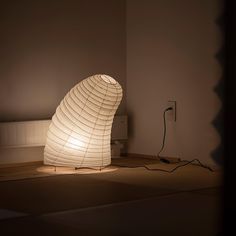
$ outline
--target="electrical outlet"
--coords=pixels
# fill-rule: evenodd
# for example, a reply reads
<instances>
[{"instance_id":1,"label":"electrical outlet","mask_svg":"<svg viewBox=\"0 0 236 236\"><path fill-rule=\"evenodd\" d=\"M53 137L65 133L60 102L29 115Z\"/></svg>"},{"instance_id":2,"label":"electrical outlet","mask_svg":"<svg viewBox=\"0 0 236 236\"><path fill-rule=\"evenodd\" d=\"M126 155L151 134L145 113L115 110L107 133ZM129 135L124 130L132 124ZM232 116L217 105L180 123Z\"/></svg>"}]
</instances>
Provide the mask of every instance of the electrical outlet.
<instances>
[{"instance_id":1,"label":"electrical outlet","mask_svg":"<svg viewBox=\"0 0 236 236\"><path fill-rule=\"evenodd\" d=\"M172 121L176 122L176 101L168 101L167 106L167 108L170 107L173 109L168 111L167 112L167 119L168 121Z\"/></svg>"}]
</instances>

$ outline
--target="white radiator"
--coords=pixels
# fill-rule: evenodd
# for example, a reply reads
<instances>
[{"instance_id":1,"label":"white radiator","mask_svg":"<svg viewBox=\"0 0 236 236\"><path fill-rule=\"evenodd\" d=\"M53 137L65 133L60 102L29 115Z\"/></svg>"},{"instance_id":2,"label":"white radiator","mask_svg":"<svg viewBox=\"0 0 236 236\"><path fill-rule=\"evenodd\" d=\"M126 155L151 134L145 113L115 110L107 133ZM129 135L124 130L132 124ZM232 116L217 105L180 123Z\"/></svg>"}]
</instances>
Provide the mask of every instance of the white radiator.
<instances>
[{"instance_id":1,"label":"white radiator","mask_svg":"<svg viewBox=\"0 0 236 236\"><path fill-rule=\"evenodd\" d=\"M44 146L45 144L48 127L49 127L51 120L38 120L34 121L14 122L4 122L0 123L0 148L25 147L29 147ZM127 116L115 116L112 129L112 140L123 140L127 139Z\"/></svg>"},{"instance_id":2,"label":"white radiator","mask_svg":"<svg viewBox=\"0 0 236 236\"><path fill-rule=\"evenodd\" d=\"M24 147L41 146L45 145L47 131L51 120L39 120L35 121L13 122L8 122L0 123L0 147Z\"/></svg>"}]
</instances>

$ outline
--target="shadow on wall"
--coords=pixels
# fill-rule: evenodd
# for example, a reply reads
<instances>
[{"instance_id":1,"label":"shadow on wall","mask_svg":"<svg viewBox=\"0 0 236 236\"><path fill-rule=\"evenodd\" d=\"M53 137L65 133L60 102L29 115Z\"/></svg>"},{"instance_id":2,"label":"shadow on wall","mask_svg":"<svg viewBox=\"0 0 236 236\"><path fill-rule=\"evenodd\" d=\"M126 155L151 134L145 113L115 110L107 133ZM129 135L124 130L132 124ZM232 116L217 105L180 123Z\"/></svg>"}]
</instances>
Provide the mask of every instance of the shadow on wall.
<instances>
[{"instance_id":1,"label":"shadow on wall","mask_svg":"<svg viewBox=\"0 0 236 236\"><path fill-rule=\"evenodd\" d=\"M224 139L224 91L225 85L224 87L225 73L224 71L225 67L225 43L224 41L218 53L215 56L215 57L219 64L222 68L222 74L220 79L218 83L214 89L215 92L218 96L221 101L222 105L220 110L217 114L215 118L212 122L213 125L218 132L219 136L221 137L221 141L219 145L211 152L211 155L213 159L217 164L222 165L223 165L223 159ZM216 18L216 23L219 27L222 33L223 34L225 30L225 13L223 13L217 20Z\"/></svg>"},{"instance_id":2,"label":"shadow on wall","mask_svg":"<svg viewBox=\"0 0 236 236\"><path fill-rule=\"evenodd\" d=\"M131 112L129 112L128 115L128 125L127 129L129 140L133 138L134 136L135 129L134 128L134 114ZM127 142L126 147L126 153L129 149L129 143L131 142Z\"/></svg>"}]
</instances>

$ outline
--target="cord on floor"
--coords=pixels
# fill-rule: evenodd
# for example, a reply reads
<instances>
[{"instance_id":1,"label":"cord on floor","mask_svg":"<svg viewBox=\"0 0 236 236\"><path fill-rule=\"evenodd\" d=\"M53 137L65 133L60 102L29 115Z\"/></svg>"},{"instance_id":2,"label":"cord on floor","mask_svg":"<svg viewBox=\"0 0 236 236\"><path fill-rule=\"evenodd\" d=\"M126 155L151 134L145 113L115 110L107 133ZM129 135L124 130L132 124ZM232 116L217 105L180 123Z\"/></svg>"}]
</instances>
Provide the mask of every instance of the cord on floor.
<instances>
[{"instance_id":1,"label":"cord on floor","mask_svg":"<svg viewBox=\"0 0 236 236\"><path fill-rule=\"evenodd\" d=\"M184 160L180 162L186 162L175 167L171 170L162 169L160 168L149 168L149 167L145 165L139 166L129 166L116 164L112 164L112 166L114 166L126 168L135 168L142 167L148 170L149 171L159 171L168 173L172 173L178 169L182 167L186 166L195 162L198 162L198 166L202 167L203 168L207 169L212 172L214 172L214 170L207 166L203 165L200 161L201 160L195 159L194 159L190 161L186 161Z\"/></svg>"}]
</instances>

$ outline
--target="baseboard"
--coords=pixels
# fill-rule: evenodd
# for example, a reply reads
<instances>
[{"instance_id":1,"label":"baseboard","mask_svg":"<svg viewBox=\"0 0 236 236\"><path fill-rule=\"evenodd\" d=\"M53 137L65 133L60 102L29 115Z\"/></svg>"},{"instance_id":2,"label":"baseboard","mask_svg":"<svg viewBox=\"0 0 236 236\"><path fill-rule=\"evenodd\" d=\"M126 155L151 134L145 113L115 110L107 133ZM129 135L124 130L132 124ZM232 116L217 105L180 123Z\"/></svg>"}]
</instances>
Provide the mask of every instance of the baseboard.
<instances>
[{"instance_id":1,"label":"baseboard","mask_svg":"<svg viewBox=\"0 0 236 236\"><path fill-rule=\"evenodd\" d=\"M157 159L157 157L153 155L140 154L136 153L126 153L122 155L123 157L123 155L129 157L135 157L142 158L153 159Z\"/></svg>"}]
</instances>

